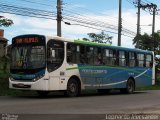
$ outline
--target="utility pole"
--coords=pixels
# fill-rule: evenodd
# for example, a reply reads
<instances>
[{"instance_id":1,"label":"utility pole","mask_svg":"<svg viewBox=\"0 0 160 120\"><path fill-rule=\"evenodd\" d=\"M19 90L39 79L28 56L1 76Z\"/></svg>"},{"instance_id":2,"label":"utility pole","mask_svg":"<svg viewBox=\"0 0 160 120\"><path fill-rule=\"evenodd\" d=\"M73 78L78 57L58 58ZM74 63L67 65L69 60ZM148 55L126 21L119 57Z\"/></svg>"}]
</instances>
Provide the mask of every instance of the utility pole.
<instances>
[{"instance_id":1,"label":"utility pole","mask_svg":"<svg viewBox=\"0 0 160 120\"><path fill-rule=\"evenodd\" d=\"M152 14L153 16L152 31L152 38L154 41L154 37L155 25L155 17L157 10L157 5L152 3L148 4L143 5L145 4L141 4L141 0L137 0L139 1L134 3L135 4L139 4L137 5L138 9L138 13L137 24L137 36L140 35L140 9L142 8L144 10L148 9L151 15ZM137 46L139 49L139 40L137 40ZM152 11L153 13L151 13ZM155 46L155 42L154 45ZM155 47L154 48L155 51Z\"/></svg>"},{"instance_id":2,"label":"utility pole","mask_svg":"<svg viewBox=\"0 0 160 120\"><path fill-rule=\"evenodd\" d=\"M137 20L137 36L141 35L140 34L140 10L141 6L140 8L141 2L141 0L138 0L138 7ZM137 38L137 45L136 45L138 49L139 47L139 40Z\"/></svg>"},{"instance_id":3,"label":"utility pole","mask_svg":"<svg viewBox=\"0 0 160 120\"><path fill-rule=\"evenodd\" d=\"M122 16L121 18L122 12L122 0L119 0L119 16L118 29L118 46L121 46L121 39L122 25Z\"/></svg>"},{"instance_id":4,"label":"utility pole","mask_svg":"<svg viewBox=\"0 0 160 120\"><path fill-rule=\"evenodd\" d=\"M61 37L62 35L61 27L62 15L62 1L61 0L57 0L57 36Z\"/></svg>"},{"instance_id":5,"label":"utility pole","mask_svg":"<svg viewBox=\"0 0 160 120\"><path fill-rule=\"evenodd\" d=\"M155 17L157 9L157 5L153 4L153 17L152 30L152 36L154 34L155 30Z\"/></svg>"},{"instance_id":6,"label":"utility pole","mask_svg":"<svg viewBox=\"0 0 160 120\"><path fill-rule=\"evenodd\" d=\"M157 7L157 5L153 4L153 17L152 30L152 38L154 42L154 52L155 50L155 39L154 41L155 37L154 39L155 27L155 18Z\"/></svg>"}]
</instances>

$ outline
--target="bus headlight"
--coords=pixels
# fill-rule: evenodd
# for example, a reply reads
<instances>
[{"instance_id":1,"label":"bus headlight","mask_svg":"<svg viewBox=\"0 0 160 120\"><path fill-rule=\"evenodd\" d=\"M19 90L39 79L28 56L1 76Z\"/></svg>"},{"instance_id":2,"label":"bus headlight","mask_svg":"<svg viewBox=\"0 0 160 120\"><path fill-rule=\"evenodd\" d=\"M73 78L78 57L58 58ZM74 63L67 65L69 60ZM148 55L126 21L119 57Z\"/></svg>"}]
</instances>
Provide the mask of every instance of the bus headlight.
<instances>
[{"instance_id":1,"label":"bus headlight","mask_svg":"<svg viewBox=\"0 0 160 120\"><path fill-rule=\"evenodd\" d=\"M35 81L34 82L42 78L44 76L39 76L35 78L31 80Z\"/></svg>"},{"instance_id":2,"label":"bus headlight","mask_svg":"<svg viewBox=\"0 0 160 120\"><path fill-rule=\"evenodd\" d=\"M36 77L38 78L34 78L33 80L34 82L38 80L40 78Z\"/></svg>"}]
</instances>

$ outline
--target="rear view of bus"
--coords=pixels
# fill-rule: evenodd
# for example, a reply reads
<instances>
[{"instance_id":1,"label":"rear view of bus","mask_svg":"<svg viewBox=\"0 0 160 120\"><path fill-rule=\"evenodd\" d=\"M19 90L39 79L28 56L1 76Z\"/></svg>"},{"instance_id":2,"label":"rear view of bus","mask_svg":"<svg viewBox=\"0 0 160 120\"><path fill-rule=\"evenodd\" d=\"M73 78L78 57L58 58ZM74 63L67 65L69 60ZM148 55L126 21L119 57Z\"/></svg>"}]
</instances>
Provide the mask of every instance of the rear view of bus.
<instances>
[{"instance_id":1,"label":"rear view of bus","mask_svg":"<svg viewBox=\"0 0 160 120\"><path fill-rule=\"evenodd\" d=\"M31 88L32 83L36 81L41 79L45 74L45 70L46 66L45 61L45 56L46 50L45 45L46 47L46 41L44 36L38 35L21 35L23 36L18 36L12 39L12 54L11 58L10 77L10 88L20 89L29 88L27 89ZM44 84L48 84L47 83L39 81L39 83L33 88L36 89L44 90L46 89Z\"/></svg>"}]
</instances>

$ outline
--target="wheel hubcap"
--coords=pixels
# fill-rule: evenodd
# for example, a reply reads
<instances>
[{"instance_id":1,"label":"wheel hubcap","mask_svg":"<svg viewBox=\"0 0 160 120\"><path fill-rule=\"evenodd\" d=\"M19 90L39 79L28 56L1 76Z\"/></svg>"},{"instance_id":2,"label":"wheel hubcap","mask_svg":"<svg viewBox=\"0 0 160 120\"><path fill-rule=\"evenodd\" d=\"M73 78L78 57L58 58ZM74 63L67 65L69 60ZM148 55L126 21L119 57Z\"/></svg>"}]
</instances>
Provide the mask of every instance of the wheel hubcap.
<instances>
[{"instance_id":1,"label":"wheel hubcap","mask_svg":"<svg viewBox=\"0 0 160 120\"><path fill-rule=\"evenodd\" d=\"M133 86L132 82L129 82L128 87L129 91L132 92L133 90Z\"/></svg>"},{"instance_id":2,"label":"wheel hubcap","mask_svg":"<svg viewBox=\"0 0 160 120\"><path fill-rule=\"evenodd\" d=\"M75 93L76 89L76 85L73 83L72 83L69 88L70 88L70 92L73 93Z\"/></svg>"}]
</instances>

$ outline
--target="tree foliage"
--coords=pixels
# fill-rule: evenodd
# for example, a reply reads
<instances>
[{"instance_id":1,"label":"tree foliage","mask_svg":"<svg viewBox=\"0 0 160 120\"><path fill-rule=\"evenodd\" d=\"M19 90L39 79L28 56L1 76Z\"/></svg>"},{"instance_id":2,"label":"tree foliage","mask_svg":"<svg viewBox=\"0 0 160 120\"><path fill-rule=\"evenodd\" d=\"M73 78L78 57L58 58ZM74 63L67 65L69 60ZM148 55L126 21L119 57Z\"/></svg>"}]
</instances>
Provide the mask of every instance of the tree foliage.
<instances>
[{"instance_id":1,"label":"tree foliage","mask_svg":"<svg viewBox=\"0 0 160 120\"><path fill-rule=\"evenodd\" d=\"M112 38L114 37L107 35L109 34L105 34L103 31L99 34L94 33L90 33L86 34L88 35L90 39L86 38L83 38L83 40L88 41L100 43L112 44Z\"/></svg>"},{"instance_id":2,"label":"tree foliage","mask_svg":"<svg viewBox=\"0 0 160 120\"><path fill-rule=\"evenodd\" d=\"M10 19L5 18L2 16L0 16L0 27L4 26L5 27L11 26L13 23L14 22Z\"/></svg>"},{"instance_id":3,"label":"tree foliage","mask_svg":"<svg viewBox=\"0 0 160 120\"><path fill-rule=\"evenodd\" d=\"M133 40L133 44L134 44L136 48L138 48L137 43L139 40L139 49L147 50L158 51L159 51L160 47L160 34L158 33L154 33L153 37L152 35L148 35L146 32L144 35L140 35L135 37Z\"/></svg>"}]
</instances>

